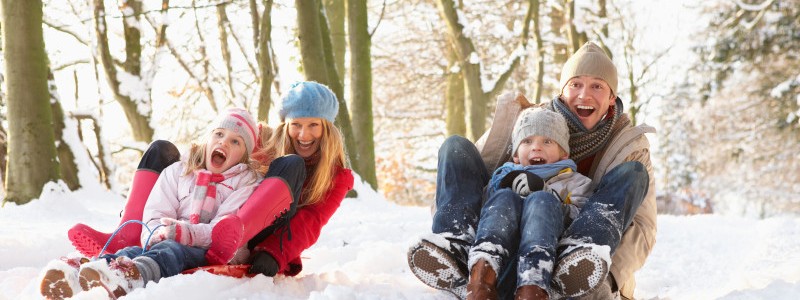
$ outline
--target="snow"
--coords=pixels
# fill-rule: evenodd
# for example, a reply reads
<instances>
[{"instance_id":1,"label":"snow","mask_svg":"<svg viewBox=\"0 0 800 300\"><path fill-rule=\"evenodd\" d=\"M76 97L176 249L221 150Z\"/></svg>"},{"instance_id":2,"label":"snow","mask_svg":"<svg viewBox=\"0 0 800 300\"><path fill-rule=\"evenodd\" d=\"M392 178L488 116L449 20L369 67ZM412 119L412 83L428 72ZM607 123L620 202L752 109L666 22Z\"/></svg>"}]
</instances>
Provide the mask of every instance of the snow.
<instances>
[{"instance_id":1,"label":"snow","mask_svg":"<svg viewBox=\"0 0 800 300\"><path fill-rule=\"evenodd\" d=\"M213 275L203 272L166 278L130 293L127 299L450 299L450 295L430 288L417 280L409 271L406 260L407 248L422 235L431 231L430 207L400 206L387 201L379 194L357 180L358 198L348 198L324 229L318 243L303 253L304 269L300 276L271 278L260 275L252 278L240 279ZM660 215L658 221L657 243L645 265L637 274L636 298L641 299L791 299L800 294L800 217L776 217L762 220L720 215L676 216ZM113 230L125 199L94 185L70 193L63 185L49 184L39 199L22 206L7 203L0 211L0 293L0 299L38 299L39 274L49 261L64 255L77 255L66 237L66 230L79 221L104 230ZM104 297L104 292L96 289L78 294L74 299L95 299Z\"/></svg>"}]
</instances>

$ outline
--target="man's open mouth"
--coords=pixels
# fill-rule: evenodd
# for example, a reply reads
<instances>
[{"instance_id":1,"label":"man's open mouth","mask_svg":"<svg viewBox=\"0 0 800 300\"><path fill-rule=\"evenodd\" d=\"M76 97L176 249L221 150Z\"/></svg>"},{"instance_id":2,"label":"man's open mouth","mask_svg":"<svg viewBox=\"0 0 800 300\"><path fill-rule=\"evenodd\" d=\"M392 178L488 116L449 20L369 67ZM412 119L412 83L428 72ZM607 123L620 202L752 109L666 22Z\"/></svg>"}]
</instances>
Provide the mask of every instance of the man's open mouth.
<instances>
[{"instance_id":1,"label":"man's open mouth","mask_svg":"<svg viewBox=\"0 0 800 300\"><path fill-rule=\"evenodd\" d=\"M580 105L576 106L576 113L581 117L587 117L591 115L595 110L595 108L590 106L583 105Z\"/></svg>"}]
</instances>

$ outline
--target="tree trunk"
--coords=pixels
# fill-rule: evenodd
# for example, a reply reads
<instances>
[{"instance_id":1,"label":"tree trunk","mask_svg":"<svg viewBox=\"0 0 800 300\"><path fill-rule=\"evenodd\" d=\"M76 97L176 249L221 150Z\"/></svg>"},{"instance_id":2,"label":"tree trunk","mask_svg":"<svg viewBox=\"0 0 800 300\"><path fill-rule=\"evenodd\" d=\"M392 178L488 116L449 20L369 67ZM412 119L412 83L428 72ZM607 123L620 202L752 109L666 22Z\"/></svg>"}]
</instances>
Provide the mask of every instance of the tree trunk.
<instances>
[{"instance_id":1,"label":"tree trunk","mask_svg":"<svg viewBox=\"0 0 800 300\"><path fill-rule=\"evenodd\" d=\"M541 99L543 87L544 69L544 52L540 24L540 0L530 0L529 3L530 6L526 18L531 20L531 22L525 22L524 31L528 31L528 25L533 22L533 36L535 40L536 48L536 61L537 65L536 78L536 85L533 90L531 98L534 103L541 103ZM529 34L525 33L522 35L526 36Z\"/></svg>"},{"instance_id":2,"label":"tree trunk","mask_svg":"<svg viewBox=\"0 0 800 300\"><path fill-rule=\"evenodd\" d=\"M568 0L565 7L566 11L565 15L566 19L566 23L568 27L567 36L569 40L569 53L575 53L579 49L582 44L580 41L580 36L574 23L575 13L575 0Z\"/></svg>"},{"instance_id":3,"label":"tree trunk","mask_svg":"<svg viewBox=\"0 0 800 300\"><path fill-rule=\"evenodd\" d=\"M613 56L612 52L604 42L609 36L609 24L611 21L608 16L607 1L605 0L599 0L598 5L599 6L598 15L599 19L603 20L607 20L607 22L603 23L600 30L601 36L600 41L601 46L604 50L609 56L609 58L613 60Z\"/></svg>"},{"instance_id":4,"label":"tree trunk","mask_svg":"<svg viewBox=\"0 0 800 300\"><path fill-rule=\"evenodd\" d=\"M336 118L336 123L341 130L344 137L345 151L349 154L351 162L360 160L359 153L356 149L355 137L353 131L351 120L347 103L344 97L344 92L343 81L336 71L332 44L330 37L330 32L326 21L326 17L322 10L322 6L318 4L318 11L317 16L319 20L322 42L324 58L329 80L328 85L337 96L339 103L339 111ZM357 168L358 164L357 162L355 171L360 174L361 170Z\"/></svg>"},{"instance_id":5,"label":"tree trunk","mask_svg":"<svg viewBox=\"0 0 800 300\"><path fill-rule=\"evenodd\" d=\"M352 162L358 160L351 123L346 101L344 101L342 83L335 70L331 43L327 23L323 21L325 17L321 10L320 0L296 0L298 31L303 69L307 80L315 81L326 85L334 92L339 102L339 111L335 121L344 136L345 149Z\"/></svg>"},{"instance_id":6,"label":"tree trunk","mask_svg":"<svg viewBox=\"0 0 800 300\"><path fill-rule=\"evenodd\" d=\"M328 21L328 25L330 29L331 41L336 70L340 78L344 78L346 76L345 61L346 49L347 45L346 41L345 24L345 0L323 0L323 3ZM348 6L348 14L351 10ZM364 5L366 5L365 1L362 1ZM348 2L349 6L352 2Z\"/></svg>"},{"instance_id":7,"label":"tree trunk","mask_svg":"<svg viewBox=\"0 0 800 300\"><path fill-rule=\"evenodd\" d=\"M447 26L450 37L452 39L455 51L465 83L466 98L465 96L466 137L474 142L482 135L486 128L486 119L489 115L488 102L501 90L513 71L518 67L521 57L517 55L512 55L509 67L504 73L500 74L493 87L485 91L481 79L480 64L471 57L477 54L473 43L463 32L463 26L460 22L464 21L459 19L453 0L437 0L439 11ZM524 47L527 39L527 31L523 31L521 39ZM525 23L530 22L526 17Z\"/></svg>"},{"instance_id":8,"label":"tree trunk","mask_svg":"<svg viewBox=\"0 0 800 300\"><path fill-rule=\"evenodd\" d=\"M454 1L452 0L438 0L438 5L440 13L446 24L452 40L454 49L459 62L460 68L465 84L465 101L466 137L476 142L485 129L485 117L487 113L487 105L489 97L486 96L482 88L481 80L480 65L475 61L469 59L469 56L476 52L473 42L463 34L463 25L459 22Z\"/></svg>"},{"instance_id":9,"label":"tree trunk","mask_svg":"<svg viewBox=\"0 0 800 300\"><path fill-rule=\"evenodd\" d=\"M264 11L259 21L260 23L259 35L257 41L257 45L256 49L260 73L260 87L257 119L268 123L269 112L272 100L271 97L271 86L276 75L273 70L273 63L270 49L271 39L271 16L272 0L266 0L264 3Z\"/></svg>"},{"instance_id":10,"label":"tree trunk","mask_svg":"<svg viewBox=\"0 0 800 300\"><path fill-rule=\"evenodd\" d=\"M8 143L8 134L6 130L3 126L3 121L7 120L6 116L0 114L0 175L6 174L7 161ZM6 95L5 88L5 75L6 73L4 68L0 68L0 109L7 110L7 104L4 102L7 100L2 97ZM0 195L5 195L4 183L5 181L0 177L0 192L3 192ZM0 42L0 55L4 55L2 49L2 42ZM0 27L0 39L2 39L2 27Z\"/></svg>"},{"instance_id":11,"label":"tree trunk","mask_svg":"<svg viewBox=\"0 0 800 300\"><path fill-rule=\"evenodd\" d=\"M372 102L371 44L371 37L368 31L368 18L366 1L358 0L348 0L347 7L349 38L349 42L351 49L350 69L351 75L351 102L353 130L353 135L359 137L355 141L359 159L356 162L358 172L362 179L372 186L376 191L378 187L375 159Z\"/></svg>"},{"instance_id":12,"label":"tree trunk","mask_svg":"<svg viewBox=\"0 0 800 300\"><path fill-rule=\"evenodd\" d=\"M319 82L328 85L330 88L327 67L325 63L325 57L320 26L319 9L320 5L318 0L295 0L296 5L298 25L298 37L302 61L302 67L306 80Z\"/></svg>"},{"instance_id":13,"label":"tree trunk","mask_svg":"<svg viewBox=\"0 0 800 300\"><path fill-rule=\"evenodd\" d=\"M116 99L120 104L131 127L133 137L137 141L149 143L152 139L154 131L150 124L150 102L149 95L142 99L138 99L125 94L120 89L117 71L110 52L107 34L107 25L105 19L105 9L103 0L94 0L94 10L93 19L98 50L97 52L110 88ZM141 56L141 45L137 34L133 34L139 29L128 28L126 32L126 61L125 66L126 73L140 78L139 65L138 61ZM131 10L123 9L125 18L132 18L131 23L138 25L138 17L141 13L141 5L136 5L137 1L125 1L121 7L130 6ZM128 24L130 22L123 21L124 27L135 27ZM132 51L139 48L139 52ZM129 44L137 44L137 47Z\"/></svg>"},{"instance_id":14,"label":"tree trunk","mask_svg":"<svg viewBox=\"0 0 800 300\"><path fill-rule=\"evenodd\" d=\"M140 17L139 17L142 11L142 5L140 0L121 0L120 3L120 11L123 12L125 20L123 20L123 31L126 43L125 46L126 59L123 66L127 72L138 75L141 74L141 55L142 49L140 41L141 39L141 31L139 27L127 22L127 19L135 20L135 24L139 24Z\"/></svg>"},{"instance_id":15,"label":"tree trunk","mask_svg":"<svg viewBox=\"0 0 800 300\"><path fill-rule=\"evenodd\" d=\"M446 54L448 61L448 71L446 76L445 103L446 130L448 136L455 135L466 136L465 108L464 81L461 72L450 72L453 66L460 65L451 42L451 46L447 47Z\"/></svg>"},{"instance_id":16,"label":"tree trunk","mask_svg":"<svg viewBox=\"0 0 800 300\"><path fill-rule=\"evenodd\" d=\"M8 113L8 165L5 178L7 191L5 201L24 204L40 196L43 186L48 182L58 180L60 171L56 156L56 150L52 126L52 114L47 79L48 74L47 59L44 46L42 23L43 16L41 0L3 0L2 5L2 33L6 71L6 78Z\"/></svg>"},{"instance_id":17,"label":"tree trunk","mask_svg":"<svg viewBox=\"0 0 800 300\"><path fill-rule=\"evenodd\" d=\"M220 50L223 60L225 68L226 83L228 87L230 96L226 100L226 105L230 106L232 104L231 100L235 97L235 91L233 85L231 57L230 48L228 44L228 34L227 29L228 19L226 9L226 3L221 3L216 6L218 20L217 25L219 34Z\"/></svg>"},{"instance_id":18,"label":"tree trunk","mask_svg":"<svg viewBox=\"0 0 800 300\"><path fill-rule=\"evenodd\" d=\"M248 0L249 4L251 16L251 24L253 31L253 36L252 36L254 44L254 48L257 49L259 48L260 32L260 14L259 16L257 1L255 0ZM266 10L268 2L272 1L265 1L265 8ZM271 11L271 4L269 8Z\"/></svg>"},{"instance_id":19,"label":"tree trunk","mask_svg":"<svg viewBox=\"0 0 800 300\"><path fill-rule=\"evenodd\" d=\"M560 36L566 35L565 25L566 23L565 11L562 9L557 9L556 6L552 6L550 12L549 17L552 30L555 35ZM571 54L569 51L569 47L563 42L554 41L552 44L553 50L553 63L557 66L563 66L566 61ZM560 70L553 74L553 78L560 79ZM558 3L562 5L566 3ZM559 87L559 94L561 87ZM560 2L564 0L559 0Z\"/></svg>"},{"instance_id":20,"label":"tree trunk","mask_svg":"<svg viewBox=\"0 0 800 300\"><path fill-rule=\"evenodd\" d=\"M76 190L81 187L78 175L78 167L75 161L75 156L68 142L64 140L65 120L65 115L61 104L58 100L58 95L52 71L48 68L48 76L50 101L49 101L52 113L54 140L58 141L56 150L60 166L60 173L61 177L70 190Z\"/></svg>"}]
</instances>

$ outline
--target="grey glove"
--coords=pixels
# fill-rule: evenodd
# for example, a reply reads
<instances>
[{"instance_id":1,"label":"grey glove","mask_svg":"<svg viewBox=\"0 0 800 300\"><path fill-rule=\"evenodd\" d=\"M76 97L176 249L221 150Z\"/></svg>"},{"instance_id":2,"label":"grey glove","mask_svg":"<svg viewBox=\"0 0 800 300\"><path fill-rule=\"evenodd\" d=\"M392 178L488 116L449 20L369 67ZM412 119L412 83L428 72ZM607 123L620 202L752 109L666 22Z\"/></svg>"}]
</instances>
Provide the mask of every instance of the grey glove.
<instances>
[{"instance_id":1,"label":"grey glove","mask_svg":"<svg viewBox=\"0 0 800 300\"><path fill-rule=\"evenodd\" d=\"M521 196L526 197L531 193L537 191L542 190L544 186L544 182L542 178L532 173L520 170L514 170L504 176L499 185L500 188L511 188L513 191Z\"/></svg>"}]
</instances>

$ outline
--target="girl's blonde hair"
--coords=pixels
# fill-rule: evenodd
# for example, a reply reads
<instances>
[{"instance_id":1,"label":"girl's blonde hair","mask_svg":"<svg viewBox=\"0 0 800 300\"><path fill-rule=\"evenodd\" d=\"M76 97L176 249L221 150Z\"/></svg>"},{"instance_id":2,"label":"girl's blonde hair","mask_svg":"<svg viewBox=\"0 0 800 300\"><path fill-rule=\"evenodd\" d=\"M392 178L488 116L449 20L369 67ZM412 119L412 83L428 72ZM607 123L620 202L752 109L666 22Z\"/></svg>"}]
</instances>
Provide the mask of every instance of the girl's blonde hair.
<instances>
[{"instance_id":1,"label":"girl's blonde hair","mask_svg":"<svg viewBox=\"0 0 800 300\"><path fill-rule=\"evenodd\" d=\"M188 158L186 164L186 171L183 175L187 175L201 169L207 169L205 160L206 154L206 146L209 141L209 136L205 136L203 144L192 143L189 152ZM248 165L248 169L255 172L259 169L259 163L255 161L251 160L250 155L246 150L239 163L243 163ZM212 131L209 135L214 133Z\"/></svg>"},{"instance_id":2,"label":"girl's blonde hair","mask_svg":"<svg viewBox=\"0 0 800 300\"><path fill-rule=\"evenodd\" d=\"M338 128L328 120L323 118L319 118L323 129L323 133L320 139L320 158L317 164L313 169L313 173L307 175L305 187L304 186L299 206L313 205L321 201L333 184L333 179L340 168L345 168L347 163L343 143L343 138ZM288 133L289 127L285 121L279 124L274 131L269 141L261 151L269 151L273 149L273 157L278 157L290 154L297 154L295 150Z\"/></svg>"}]
</instances>

